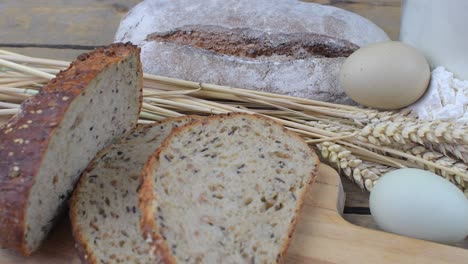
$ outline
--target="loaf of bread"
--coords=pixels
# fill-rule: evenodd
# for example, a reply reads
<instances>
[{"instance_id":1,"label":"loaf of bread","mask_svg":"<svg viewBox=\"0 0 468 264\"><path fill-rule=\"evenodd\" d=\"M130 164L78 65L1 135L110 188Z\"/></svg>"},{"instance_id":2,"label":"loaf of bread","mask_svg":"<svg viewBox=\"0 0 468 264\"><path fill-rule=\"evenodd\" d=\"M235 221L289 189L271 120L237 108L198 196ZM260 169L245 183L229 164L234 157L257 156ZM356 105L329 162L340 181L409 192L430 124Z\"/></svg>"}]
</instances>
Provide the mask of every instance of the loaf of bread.
<instances>
[{"instance_id":1,"label":"loaf of bread","mask_svg":"<svg viewBox=\"0 0 468 264\"><path fill-rule=\"evenodd\" d=\"M350 12L338 8L295 0L240 0L227 2L222 0L193 1L189 0L145 0L132 9L122 20L115 37L115 41L129 41L142 47L142 60L144 72L194 81L251 89L340 103L353 104L352 100L346 96L338 81L339 70L346 57L358 48L367 44L390 39L381 29L366 19Z\"/></svg>"},{"instance_id":2,"label":"loaf of bread","mask_svg":"<svg viewBox=\"0 0 468 264\"><path fill-rule=\"evenodd\" d=\"M142 101L142 74L138 48L130 44L115 44L82 55L65 70L43 87L40 93L23 103L19 113L0 129L0 247L15 249L27 256L37 249L52 227L57 217L65 206L77 180L92 158L115 138L120 136L136 125Z\"/></svg>"},{"instance_id":3,"label":"loaf of bread","mask_svg":"<svg viewBox=\"0 0 468 264\"><path fill-rule=\"evenodd\" d=\"M140 191L141 227L147 241L153 246L152 251L157 259L156 263L277 263L281 262L290 240L297 217L307 189L314 177L315 170L319 162L315 154L301 138L268 119L256 115L240 114L230 114L209 117L175 129L163 143L156 154L148 163L148 168L154 168L146 171Z\"/></svg>"},{"instance_id":4,"label":"loaf of bread","mask_svg":"<svg viewBox=\"0 0 468 264\"><path fill-rule=\"evenodd\" d=\"M192 116L167 119L163 122L152 125L139 126L127 136L100 153L91 164L81 178L71 198L70 215L73 233L80 256L84 263L100 264L105 263L157 263L154 255L150 254L150 246L144 240L139 226L140 211L138 205L138 189L140 185L141 175L145 173L147 160L153 154L173 128L184 125L196 119Z\"/></svg>"}]
</instances>

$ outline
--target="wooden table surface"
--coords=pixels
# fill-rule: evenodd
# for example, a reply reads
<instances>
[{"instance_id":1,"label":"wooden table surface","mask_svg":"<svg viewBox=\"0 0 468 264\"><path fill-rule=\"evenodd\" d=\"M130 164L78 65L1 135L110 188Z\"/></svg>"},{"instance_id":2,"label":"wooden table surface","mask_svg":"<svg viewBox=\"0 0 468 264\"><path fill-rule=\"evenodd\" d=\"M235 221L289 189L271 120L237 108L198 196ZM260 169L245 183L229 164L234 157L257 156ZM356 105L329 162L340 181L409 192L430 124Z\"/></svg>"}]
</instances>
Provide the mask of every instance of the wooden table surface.
<instances>
[{"instance_id":1,"label":"wooden table surface","mask_svg":"<svg viewBox=\"0 0 468 264\"><path fill-rule=\"evenodd\" d=\"M131 8L140 1L135 0L22 0L0 0L0 48L28 55L61 60L72 60L78 55L99 46L113 42L113 37L122 16ZM338 7L357 13L369 19L385 30L392 39L398 39L400 14L400 0L309 0L309 2L315 2ZM343 178L343 183L346 194L344 217L352 223L369 228L377 228L369 214L368 199L369 195L366 191L362 191L347 179ZM468 248L466 241L464 247Z\"/></svg>"}]
</instances>

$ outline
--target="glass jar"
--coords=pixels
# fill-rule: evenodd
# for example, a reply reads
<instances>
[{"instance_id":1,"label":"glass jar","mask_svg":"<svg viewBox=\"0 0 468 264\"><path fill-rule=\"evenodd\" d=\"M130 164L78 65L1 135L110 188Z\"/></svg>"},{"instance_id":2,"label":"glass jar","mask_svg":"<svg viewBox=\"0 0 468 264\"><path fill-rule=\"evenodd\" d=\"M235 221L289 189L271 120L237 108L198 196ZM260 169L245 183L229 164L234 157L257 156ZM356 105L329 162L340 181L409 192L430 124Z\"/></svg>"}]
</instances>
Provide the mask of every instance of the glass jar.
<instances>
[{"instance_id":1,"label":"glass jar","mask_svg":"<svg viewBox=\"0 0 468 264\"><path fill-rule=\"evenodd\" d=\"M468 0L402 0L402 6L400 36L400 41L408 44L420 50L425 56L433 68L441 66L454 73L457 78L468 80Z\"/></svg>"}]
</instances>

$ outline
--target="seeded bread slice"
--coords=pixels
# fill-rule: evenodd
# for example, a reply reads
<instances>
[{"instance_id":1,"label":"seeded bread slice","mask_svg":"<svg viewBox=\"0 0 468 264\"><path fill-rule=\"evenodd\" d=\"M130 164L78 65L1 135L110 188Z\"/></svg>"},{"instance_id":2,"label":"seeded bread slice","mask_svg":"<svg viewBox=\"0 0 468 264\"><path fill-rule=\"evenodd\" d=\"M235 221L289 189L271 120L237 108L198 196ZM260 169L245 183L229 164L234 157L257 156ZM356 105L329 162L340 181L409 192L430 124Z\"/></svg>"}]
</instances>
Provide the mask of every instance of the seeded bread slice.
<instances>
[{"instance_id":1,"label":"seeded bread slice","mask_svg":"<svg viewBox=\"0 0 468 264\"><path fill-rule=\"evenodd\" d=\"M139 192L142 213L141 226L144 235L153 246L155 255L165 257L164 263L277 263L281 262L290 240L298 213L309 185L313 180L318 162L318 158L302 139L270 120L259 116L243 114L231 114L210 117L183 127L175 129L162 145L154 157L155 168L144 176L142 187Z\"/></svg>"},{"instance_id":2,"label":"seeded bread slice","mask_svg":"<svg viewBox=\"0 0 468 264\"><path fill-rule=\"evenodd\" d=\"M68 69L59 73L56 78L43 87L39 94L22 104L21 111L0 129L0 247L11 248L28 255L36 250L48 233L72 191L77 180L92 158L115 138L120 136L136 124L142 101L142 75L138 47L128 44L114 44L80 56Z\"/></svg>"},{"instance_id":3,"label":"seeded bread slice","mask_svg":"<svg viewBox=\"0 0 468 264\"><path fill-rule=\"evenodd\" d=\"M154 125L139 126L125 138L109 147L96 158L81 178L72 196L70 208L70 216L73 232L80 255L84 262L96 264L105 263L155 263L156 259L149 251L150 247L143 239L139 225L138 190L140 183L141 175L145 169L145 165L149 157L153 154L173 128L184 125L195 120L194 115L185 117L173 118Z\"/></svg>"}]
</instances>

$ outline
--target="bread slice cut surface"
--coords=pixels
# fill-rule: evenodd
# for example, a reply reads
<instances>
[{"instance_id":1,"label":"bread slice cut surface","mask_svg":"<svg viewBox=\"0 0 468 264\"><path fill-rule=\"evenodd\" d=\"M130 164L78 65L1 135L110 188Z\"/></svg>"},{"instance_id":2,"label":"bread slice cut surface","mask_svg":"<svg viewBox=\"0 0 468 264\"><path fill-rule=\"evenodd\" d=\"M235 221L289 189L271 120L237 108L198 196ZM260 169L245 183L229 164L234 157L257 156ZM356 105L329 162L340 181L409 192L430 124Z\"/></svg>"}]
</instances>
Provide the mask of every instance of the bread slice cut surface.
<instances>
[{"instance_id":1,"label":"bread slice cut surface","mask_svg":"<svg viewBox=\"0 0 468 264\"><path fill-rule=\"evenodd\" d=\"M115 138L120 136L136 125L141 106L142 94L142 75L138 48L129 44L114 44L80 56L67 70L61 72L42 89L39 94L22 104L21 111L0 129L0 215L0 246L15 249L27 256L37 249L52 227L57 217L63 210L76 182L92 158Z\"/></svg>"},{"instance_id":2,"label":"bread slice cut surface","mask_svg":"<svg viewBox=\"0 0 468 264\"><path fill-rule=\"evenodd\" d=\"M155 157L155 170L147 174L140 192L140 205L142 212L142 230L157 251L166 252L172 256L169 263L277 263L281 262L290 240L298 213L309 185L312 181L318 161L317 157L304 141L281 126L263 117L245 114L231 114L210 117L175 130L164 142Z\"/></svg>"},{"instance_id":3,"label":"bread slice cut surface","mask_svg":"<svg viewBox=\"0 0 468 264\"><path fill-rule=\"evenodd\" d=\"M162 257L153 254L150 250L150 245L144 241L139 223L140 213L138 205L138 189L140 185L141 176L147 169L147 161L160 145L173 128L184 125L195 120L194 116L181 117L169 119L157 124L139 126L123 139L107 148L94 160L81 179L75 190L71 200L70 215L73 231L81 257L88 263L158 263Z\"/></svg>"}]
</instances>

